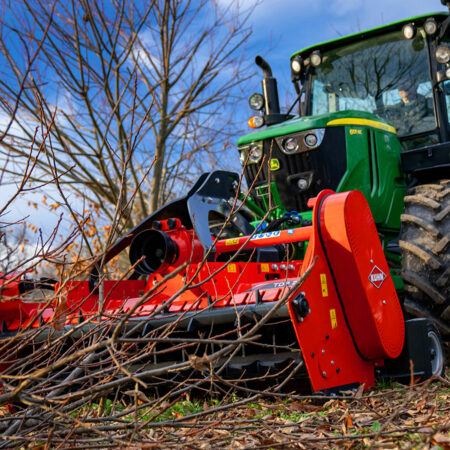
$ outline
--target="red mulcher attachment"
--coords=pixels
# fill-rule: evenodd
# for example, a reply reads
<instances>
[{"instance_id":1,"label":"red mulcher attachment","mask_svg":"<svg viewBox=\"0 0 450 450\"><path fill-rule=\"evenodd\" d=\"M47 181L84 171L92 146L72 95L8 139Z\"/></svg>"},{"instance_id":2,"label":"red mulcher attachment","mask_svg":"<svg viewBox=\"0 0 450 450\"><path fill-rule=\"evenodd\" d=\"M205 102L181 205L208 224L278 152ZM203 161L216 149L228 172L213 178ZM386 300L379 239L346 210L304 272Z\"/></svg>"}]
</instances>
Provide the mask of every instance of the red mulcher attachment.
<instances>
[{"instance_id":1,"label":"red mulcher attachment","mask_svg":"<svg viewBox=\"0 0 450 450\"><path fill-rule=\"evenodd\" d=\"M238 230L241 236L213 241L211 230L216 219L226 217L231 211L226 199L236 196L237 174L218 171L202 177L185 198L173 202L155 213L114 245L104 259L110 259L128 246L135 272L126 281L103 281L102 322L111 325L110 317L132 312L127 322L130 327L142 320L141 335L162 324L177 322L177 327L187 332L208 324L225 325L232 329L245 317L263 317L289 292L288 308L280 304L273 317L280 319L290 317L312 386L314 391L331 392L364 383L366 388L374 385L374 370L388 358L396 358L402 351L405 333L404 319L369 207L363 195L357 191L336 194L330 191L324 191L309 202L314 208L311 226L251 235L249 223L238 213L231 216L229 226L224 227L225 233L231 229ZM15 297L0 304L3 337L14 335L26 327L34 329L46 324L52 324L43 335L77 329L77 334L87 330L99 318L98 272L92 271L90 280L66 283L64 300L42 309L42 304L21 301L11 287L4 285L3 296L11 294ZM287 244L309 240L304 260L290 260L280 252ZM239 249L252 253L251 258L236 260L231 257ZM295 287L297 281L309 269L309 274L301 287ZM276 340L291 331L285 326L277 332ZM255 357L253 363L261 364L261 356ZM137 275L147 275L146 280L137 280ZM299 356L298 350L292 349L290 354ZM159 285L166 275L172 276Z\"/></svg>"}]
</instances>

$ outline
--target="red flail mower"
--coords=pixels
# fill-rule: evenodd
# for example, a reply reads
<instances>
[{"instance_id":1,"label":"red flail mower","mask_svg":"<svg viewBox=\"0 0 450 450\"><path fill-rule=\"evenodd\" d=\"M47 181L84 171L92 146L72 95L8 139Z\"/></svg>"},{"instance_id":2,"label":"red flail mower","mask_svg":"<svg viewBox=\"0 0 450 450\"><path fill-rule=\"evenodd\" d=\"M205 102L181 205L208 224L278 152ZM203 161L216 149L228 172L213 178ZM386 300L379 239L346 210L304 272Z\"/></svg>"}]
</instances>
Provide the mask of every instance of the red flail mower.
<instances>
[{"instance_id":1,"label":"red flail mower","mask_svg":"<svg viewBox=\"0 0 450 450\"><path fill-rule=\"evenodd\" d=\"M230 198L236 198L238 175L229 172L217 171L203 175L187 195L161 208L119 240L94 265L88 280L68 282L54 287L60 294L53 304L38 303L20 297L24 291L47 284L46 280L36 282L4 276L0 312L2 339L29 339L34 348L43 342L65 334L74 338L99 326L108 337L120 326L121 333L136 340L154 336L155 330L170 327L169 334L187 342L193 337L225 336L228 340L245 335L249 341L223 367L222 376L263 378L269 374L284 367L305 367L313 392L334 393L364 384L366 388L373 387L376 375L406 377L409 381L410 371L423 380L442 369L442 360L434 358L433 340L430 336L431 323L424 319L405 320L369 207L360 191L337 193L323 191L308 203L313 208L312 221L305 226L266 232L255 232L243 212L230 206ZM163 373L161 368L178 361L181 373L194 353L201 357L215 351L218 356L210 368L224 363L218 348L206 351L206 343L200 352L199 346L184 346L171 352L157 351L140 364L150 377ZM97 268L128 248L132 270L125 280L104 280ZM21 355L10 355L2 360L2 369L6 372L26 350L24 345ZM295 247L304 249L302 253L291 251Z\"/></svg>"}]
</instances>

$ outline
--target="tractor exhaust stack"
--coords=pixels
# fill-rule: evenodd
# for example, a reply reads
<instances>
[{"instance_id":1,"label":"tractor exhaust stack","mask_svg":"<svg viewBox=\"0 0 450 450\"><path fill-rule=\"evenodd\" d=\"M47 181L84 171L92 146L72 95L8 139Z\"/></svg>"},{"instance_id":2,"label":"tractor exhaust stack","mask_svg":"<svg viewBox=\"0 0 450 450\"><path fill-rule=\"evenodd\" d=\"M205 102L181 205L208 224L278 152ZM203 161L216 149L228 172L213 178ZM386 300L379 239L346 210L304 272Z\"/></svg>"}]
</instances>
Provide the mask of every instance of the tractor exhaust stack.
<instances>
[{"instance_id":1,"label":"tractor exhaust stack","mask_svg":"<svg viewBox=\"0 0 450 450\"><path fill-rule=\"evenodd\" d=\"M280 113L280 109L277 85L277 80L272 75L272 71L270 66L265 59L258 55L255 59L255 63L260 67L263 72L264 77L262 81L262 86L265 103L265 113L264 122L266 125L270 125L282 122L288 119L290 116Z\"/></svg>"}]
</instances>

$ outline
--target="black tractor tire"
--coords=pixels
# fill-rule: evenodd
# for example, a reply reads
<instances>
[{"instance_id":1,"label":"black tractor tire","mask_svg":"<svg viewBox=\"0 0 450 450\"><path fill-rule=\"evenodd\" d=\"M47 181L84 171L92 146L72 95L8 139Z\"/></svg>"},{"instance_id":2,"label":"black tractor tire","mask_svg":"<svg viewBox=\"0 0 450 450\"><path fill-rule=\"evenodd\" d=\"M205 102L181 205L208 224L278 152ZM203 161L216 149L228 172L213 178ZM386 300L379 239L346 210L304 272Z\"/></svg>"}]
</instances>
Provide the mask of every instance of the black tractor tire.
<instances>
[{"instance_id":1,"label":"black tractor tire","mask_svg":"<svg viewBox=\"0 0 450 450\"><path fill-rule=\"evenodd\" d=\"M404 298L403 305L405 312L415 317L424 317L433 321L439 330L445 344L449 349L450 341L450 180L442 180L432 184L419 185L410 190L404 199L405 203L404 212L401 216L402 228L399 243L402 254L402 276L404 283Z\"/></svg>"}]
</instances>

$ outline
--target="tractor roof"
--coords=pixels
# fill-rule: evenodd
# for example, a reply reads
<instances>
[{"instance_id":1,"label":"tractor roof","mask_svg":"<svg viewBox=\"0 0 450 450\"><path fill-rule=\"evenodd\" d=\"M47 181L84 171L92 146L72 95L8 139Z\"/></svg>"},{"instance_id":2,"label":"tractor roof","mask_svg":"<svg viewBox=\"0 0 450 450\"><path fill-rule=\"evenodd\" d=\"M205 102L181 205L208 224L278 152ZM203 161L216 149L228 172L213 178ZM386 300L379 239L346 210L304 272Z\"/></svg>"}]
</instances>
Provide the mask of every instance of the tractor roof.
<instances>
[{"instance_id":1,"label":"tractor roof","mask_svg":"<svg viewBox=\"0 0 450 450\"><path fill-rule=\"evenodd\" d=\"M304 53L308 53L312 50L322 50L320 51L328 50L332 48L351 43L357 40L360 40L369 37L400 29L407 23L414 21L417 25L421 25L427 18L432 17L439 21L441 21L448 17L448 12L441 11L412 17L395 22L370 29L321 43L309 46L292 54L291 58L299 53L302 57Z\"/></svg>"}]
</instances>

